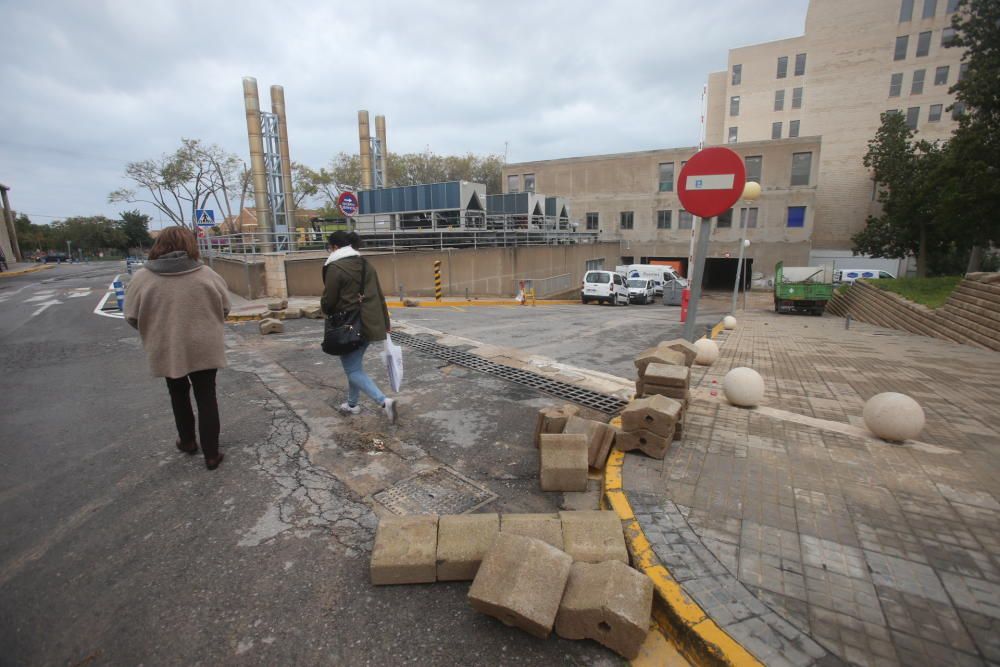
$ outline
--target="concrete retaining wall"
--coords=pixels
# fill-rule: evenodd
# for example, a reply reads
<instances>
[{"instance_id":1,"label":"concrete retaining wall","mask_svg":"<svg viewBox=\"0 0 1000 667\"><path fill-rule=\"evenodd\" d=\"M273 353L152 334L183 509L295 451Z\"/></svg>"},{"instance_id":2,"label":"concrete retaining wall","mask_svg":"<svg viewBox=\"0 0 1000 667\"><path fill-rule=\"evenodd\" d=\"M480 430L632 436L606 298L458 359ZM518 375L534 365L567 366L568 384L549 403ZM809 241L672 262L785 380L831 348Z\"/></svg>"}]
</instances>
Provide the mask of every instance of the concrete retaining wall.
<instances>
[{"instance_id":1,"label":"concrete retaining wall","mask_svg":"<svg viewBox=\"0 0 1000 667\"><path fill-rule=\"evenodd\" d=\"M238 259L230 259L214 257L209 260L209 265L225 280L230 291L248 299L255 299L266 295L265 282L264 278L265 272L263 263L245 262Z\"/></svg>"}]
</instances>

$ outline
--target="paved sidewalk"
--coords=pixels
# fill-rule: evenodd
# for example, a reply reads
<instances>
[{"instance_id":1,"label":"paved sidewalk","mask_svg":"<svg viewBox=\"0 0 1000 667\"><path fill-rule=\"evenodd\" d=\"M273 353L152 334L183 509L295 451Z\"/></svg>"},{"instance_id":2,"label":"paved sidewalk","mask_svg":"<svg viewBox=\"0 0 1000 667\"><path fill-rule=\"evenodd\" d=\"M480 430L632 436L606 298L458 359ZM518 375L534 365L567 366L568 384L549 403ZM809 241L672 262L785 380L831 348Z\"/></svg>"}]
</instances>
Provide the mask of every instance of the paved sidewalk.
<instances>
[{"instance_id":1,"label":"paved sidewalk","mask_svg":"<svg viewBox=\"0 0 1000 667\"><path fill-rule=\"evenodd\" d=\"M1000 354L857 323L847 331L841 318L815 318L755 312L741 316L739 328L720 337L721 358L711 367L693 373L694 398L682 442L676 443L664 461L628 454L621 474L626 495L655 553L686 592L727 633L766 665L836 664L842 660L861 665L971 665L1000 662L1000 402L996 389L1000 371ZM901 391L921 402L928 420L920 441L895 446L868 435L861 418L864 401L882 391ZM722 398L721 380L730 368L746 365L761 372L768 388L763 406L753 411L732 407Z\"/></svg>"}]
</instances>

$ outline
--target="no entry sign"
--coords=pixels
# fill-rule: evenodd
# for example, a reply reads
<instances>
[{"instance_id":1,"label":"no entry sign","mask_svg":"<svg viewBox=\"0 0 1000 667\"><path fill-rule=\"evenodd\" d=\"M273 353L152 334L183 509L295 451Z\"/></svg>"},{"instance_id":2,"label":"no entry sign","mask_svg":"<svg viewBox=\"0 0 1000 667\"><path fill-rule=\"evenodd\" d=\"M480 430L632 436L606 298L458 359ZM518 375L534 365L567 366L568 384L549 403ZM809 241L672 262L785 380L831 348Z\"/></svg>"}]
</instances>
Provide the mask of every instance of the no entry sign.
<instances>
[{"instance_id":1,"label":"no entry sign","mask_svg":"<svg viewBox=\"0 0 1000 667\"><path fill-rule=\"evenodd\" d=\"M719 147L702 149L690 159L681 170L678 185L678 196L685 209L692 214L705 218L716 216L726 211L737 202L742 194L745 184L745 168L742 158L730 149Z\"/></svg>"},{"instance_id":2,"label":"no entry sign","mask_svg":"<svg viewBox=\"0 0 1000 667\"><path fill-rule=\"evenodd\" d=\"M358 198L354 193L345 191L341 193L338 199L338 206L343 215L350 217L357 213L358 209Z\"/></svg>"}]
</instances>

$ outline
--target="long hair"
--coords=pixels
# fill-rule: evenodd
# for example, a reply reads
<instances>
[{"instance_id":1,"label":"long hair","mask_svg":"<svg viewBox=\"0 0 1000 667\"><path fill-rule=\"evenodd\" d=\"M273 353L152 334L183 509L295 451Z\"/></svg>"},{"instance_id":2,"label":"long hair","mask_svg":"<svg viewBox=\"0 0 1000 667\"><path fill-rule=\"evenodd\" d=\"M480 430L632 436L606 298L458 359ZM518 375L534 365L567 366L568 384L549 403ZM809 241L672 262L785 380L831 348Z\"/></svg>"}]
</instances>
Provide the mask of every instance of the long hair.
<instances>
[{"instance_id":1,"label":"long hair","mask_svg":"<svg viewBox=\"0 0 1000 667\"><path fill-rule=\"evenodd\" d=\"M172 226L161 231L151 249L148 256L151 261L169 253L177 251L184 251L192 260L200 260L200 252L198 248L197 240L193 232L185 227L179 226Z\"/></svg>"},{"instance_id":2,"label":"long hair","mask_svg":"<svg viewBox=\"0 0 1000 667\"><path fill-rule=\"evenodd\" d=\"M331 247L343 247L350 246L357 250L359 249L362 243L361 239L357 233L338 230L330 234L327 241Z\"/></svg>"}]
</instances>

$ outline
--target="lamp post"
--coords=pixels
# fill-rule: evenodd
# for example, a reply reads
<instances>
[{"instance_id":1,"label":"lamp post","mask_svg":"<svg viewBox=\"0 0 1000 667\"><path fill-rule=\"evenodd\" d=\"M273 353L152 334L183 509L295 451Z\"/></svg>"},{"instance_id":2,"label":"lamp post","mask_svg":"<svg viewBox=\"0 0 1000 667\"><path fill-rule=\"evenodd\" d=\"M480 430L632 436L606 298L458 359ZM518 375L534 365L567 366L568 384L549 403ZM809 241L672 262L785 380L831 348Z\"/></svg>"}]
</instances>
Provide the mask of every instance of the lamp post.
<instances>
[{"instance_id":1,"label":"lamp post","mask_svg":"<svg viewBox=\"0 0 1000 667\"><path fill-rule=\"evenodd\" d=\"M744 251L751 244L746 237L749 223L749 204L758 199L761 193L761 188L758 183L751 181L747 181L743 191L742 198L747 205L747 214L745 220L741 219L741 227L742 227L738 264L732 299L731 313L735 314L739 289L742 276L742 270L744 258Z\"/></svg>"}]
</instances>

